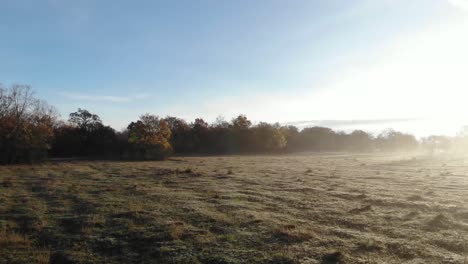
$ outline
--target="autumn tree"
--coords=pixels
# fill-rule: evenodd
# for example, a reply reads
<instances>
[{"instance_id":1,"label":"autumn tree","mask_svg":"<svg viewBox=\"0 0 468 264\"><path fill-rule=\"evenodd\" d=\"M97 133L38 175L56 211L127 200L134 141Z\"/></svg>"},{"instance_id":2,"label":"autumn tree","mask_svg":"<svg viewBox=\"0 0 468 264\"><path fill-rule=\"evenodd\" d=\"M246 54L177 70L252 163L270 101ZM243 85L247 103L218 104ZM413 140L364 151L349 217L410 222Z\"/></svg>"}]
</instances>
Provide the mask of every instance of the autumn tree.
<instances>
[{"instance_id":1,"label":"autumn tree","mask_svg":"<svg viewBox=\"0 0 468 264\"><path fill-rule=\"evenodd\" d=\"M264 122L259 123L259 124L252 128L253 132L254 151L267 152L276 152L285 149L287 143L286 138L283 132L280 128L279 124L272 125Z\"/></svg>"},{"instance_id":2,"label":"autumn tree","mask_svg":"<svg viewBox=\"0 0 468 264\"><path fill-rule=\"evenodd\" d=\"M0 86L0 162L9 164L13 163L38 161L45 158L53 137L53 128L58 116L54 108L50 106L45 102L35 98L29 85L14 85L10 88L4 88Z\"/></svg>"},{"instance_id":3,"label":"autumn tree","mask_svg":"<svg viewBox=\"0 0 468 264\"><path fill-rule=\"evenodd\" d=\"M129 153L130 158L141 160L158 160L167 158L172 152L172 148L170 144L171 131L167 122L154 115L146 114L141 116L139 120L131 123L128 127L128 141L131 146Z\"/></svg>"}]
</instances>

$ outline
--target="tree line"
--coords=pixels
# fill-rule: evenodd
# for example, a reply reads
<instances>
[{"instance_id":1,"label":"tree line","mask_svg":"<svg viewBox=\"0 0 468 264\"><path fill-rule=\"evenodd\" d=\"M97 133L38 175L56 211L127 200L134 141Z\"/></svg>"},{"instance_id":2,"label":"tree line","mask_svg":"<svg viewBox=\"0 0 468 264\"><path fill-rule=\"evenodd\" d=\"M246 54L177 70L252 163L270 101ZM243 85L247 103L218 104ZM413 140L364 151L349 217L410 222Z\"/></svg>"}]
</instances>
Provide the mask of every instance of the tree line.
<instances>
[{"instance_id":1,"label":"tree line","mask_svg":"<svg viewBox=\"0 0 468 264\"><path fill-rule=\"evenodd\" d=\"M0 163L6 164L32 162L40 161L48 157L75 157L138 160L162 160L174 154L182 154L186 155L197 154L211 155L220 154L278 153L306 151L376 151L413 150L422 144L413 135L391 130L387 130L376 136L361 130L356 130L350 133L342 132L323 127L310 127L300 130L294 126L285 126L263 122L254 125L244 114L229 121L219 118L210 125L200 117L189 123L180 118L170 116L163 118L146 113L130 124L121 132L103 124L99 116L84 109L79 109L69 115L67 120L61 120L56 110L45 102L34 97L30 86L14 85L8 88L0 86Z\"/></svg>"}]
</instances>

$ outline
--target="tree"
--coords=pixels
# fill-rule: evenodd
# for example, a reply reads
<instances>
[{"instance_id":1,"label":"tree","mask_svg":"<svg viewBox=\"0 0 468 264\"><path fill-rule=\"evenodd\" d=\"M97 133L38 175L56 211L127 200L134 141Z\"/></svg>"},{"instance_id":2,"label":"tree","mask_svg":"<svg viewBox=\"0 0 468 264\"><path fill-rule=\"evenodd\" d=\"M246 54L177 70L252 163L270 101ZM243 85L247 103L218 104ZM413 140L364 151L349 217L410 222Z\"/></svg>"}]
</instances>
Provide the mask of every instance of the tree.
<instances>
[{"instance_id":1,"label":"tree","mask_svg":"<svg viewBox=\"0 0 468 264\"><path fill-rule=\"evenodd\" d=\"M282 150L285 148L287 143L285 135L282 132L278 124L272 125L264 122L260 122L259 124L252 128L254 137L254 151L269 152L274 152Z\"/></svg>"},{"instance_id":2,"label":"tree","mask_svg":"<svg viewBox=\"0 0 468 264\"><path fill-rule=\"evenodd\" d=\"M240 115L232 120L231 125L230 137L231 137L230 143L230 147L231 151L236 152L247 152L252 151L252 148L255 142L253 142L252 130L249 129L252 124L250 120L244 115Z\"/></svg>"},{"instance_id":3,"label":"tree","mask_svg":"<svg viewBox=\"0 0 468 264\"><path fill-rule=\"evenodd\" d=\"M242 129L248 129L252 124L250 120L249 121L245 115L239 115L238 117L233 119L232 122L232 124L233 128Z\"/></svg>"},{"instance_id":4,"label":"tree","mask_svg":"<svg viewBox=\"0 0 468 264\"><path fill-rule=\"evenodd\" d=\"M173 149L177 153L185 153L189 152L193 150L193 142L191 133L191 129L187 122L182 119L175 117L171 117L169 116L164 119L168 125L168 126L171 131L171 136L170 143Z\"/></svg>"},{"instance_id":5,"label":"tree","mask_svg":"<svg viewBox=\"0 0 468 264\"><path fill-rule=\"evenodd\" d=\"M29 85L14 85L8 89L0 86L0 162L9 164L13 163L38 161L46 157L47 151L50 147L50 144L53 137L53 128L58 115L54 108L50 106L45 102L35 98Z\"/></svg>"},{"instance_id":6,"label":"tree","mask_svg":"<svg viewBox=\"0 0 468 264\"><path fill-rule=\"evenodd\" d=\"M208 123L206 122L201 118L196 118L193 124L192 125L193 129L198 130L206 130L208 127Z\"/></svg>"},{"instance_id":7,"label":"tree","mask_svg":"<svg viewBox=\"0 0 468 264\"><path fill-rule=\"evenodd\" d=\"M299 138L299 148L303 150L312 151L330 151L336 149L336 134L332 129L323 127L312 127L308 128L304 128L300 133Z\"/></svg>"},{"instance_id":8,"label":"tree","mask_svg":"<svg viewBox=\"0 0 468 264\"><path fill-rule=\"evenodd\" d=\"M373 140L372 136L368 133L362 130L355 130L350 134L348 135L346 144L346 148L353 151L362 151L369 150L371 149L373 144Z\"/></svg>"},{"instance_id":9,"label":"tree","mask_svg":"<svg viewBox=\"0 0 468 264\"><path fill-rule=\"evenodd\" d=\"M96 114L90 113L88 110L79 108L77 112L71 113L69 115L69 123L67 124L63 123L55 128L55 137L51 153L54 155L62 157L82 157L103 158L116 157L121 151L121 145L118 141L116 133L111 127L103 125L100 117Z\"/></svg>"},{"instance_id":10,"label":"tree","mask_svg":"<svg viewBox=\"0 0 468 264\"><path fill-rule=\"evenodd\" d=\"M415 137L412 135L393 130L394 129L386 129L377 137L376 142L378 146L379 146L381 150L388 150L392 151L401 150L412 150L416 148L419 144Z\"/></svg>"},{"instance_id":11,"label":"tree","mask_svg":"<svg viewBox=\"0 0 468 264\"><path fill-rule=\"evenodd\" d=\"M280 128L281 132L284 136L287 144L286 146L286 150L289 151L293 151L298 149L300 145L299 140L299 129L294 126L290 125L288 126L283 126Z\"/></svg>"},{"instance_id":12,"label":"tree","mask_svg":"<svg viewBox=\"0 0 468 264\"><path fill-rule=\"evenodd\" d=\"M77 112L70 113L68 121L74 125L84 130L88 131L102 125L101 119L98 115L90 113L88 110L79 108Z\"/></svg>"},{"instance_id":13,"label":"tree","mask_svg":"<svg viewBox=\"0 0 468 264\"><path fill-rule=\"evenodd\" d=\"M201 118L196 118L194 122L191 125L191 138L193 145L193 151L198 152L208 152L208 147L210 138L209 137L209 127L207 122L206 122Z\"/></svg>"},{"instance_id":14,"label":"tree","mask_svg":"<svg viewBox=\"0 0 468 264\"><path fill-rule=\"evenodd\" d=\"M170 143L171 131L168 124L165 120L153 115L146 114L141 116L139 120L131 123L128 127L128 141L131 145L131 149L129 154L131 158L147 160L160 159L165 159L171 154L172 150Z\"/></svg>"}]
</instances>

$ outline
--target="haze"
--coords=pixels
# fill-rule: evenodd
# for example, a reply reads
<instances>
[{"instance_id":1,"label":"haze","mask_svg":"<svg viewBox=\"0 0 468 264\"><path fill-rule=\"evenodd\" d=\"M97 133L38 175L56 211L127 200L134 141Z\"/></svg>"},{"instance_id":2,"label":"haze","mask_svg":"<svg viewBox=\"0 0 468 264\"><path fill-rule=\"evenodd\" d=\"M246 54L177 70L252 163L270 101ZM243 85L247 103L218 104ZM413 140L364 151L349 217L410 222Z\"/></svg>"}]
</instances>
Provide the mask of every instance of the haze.
<instances>
[{"instance_id":1,"label":"haze","mask_svg":"<svg viewBox=\"0 0 468 264\"><path fill-rule=\"evenodd\" d=\"M419 136L434 134L455 135L468 121L462 114L466 112L468 53L468 2L463 0L297 1L140 1L12 1L0 1L0 57L4 63L0 65L1 80L5 84L20 82L30 84L39 96L57 107L63 117L81 107L98 113L106 123L117 129L123 128L142 113L149 112L163 116L172 115L192 120L199 116L213 122L219 114L228 119L244 113L253 121L311 124L329 124L330 128L346 130L357 128L375 131L390 127Z\"/></svg>"},{"instance_id":2,"label":"haze","mask_svg":"<svg viewBox=\"0 0 468 264\"><path fill-rule=\"evenodd\" d=\"M0 0L0 263L75 264L102 263L279 264L408 263L468 263L468 57L468 0L44 0Z\"/></svg>"}]
</instances>

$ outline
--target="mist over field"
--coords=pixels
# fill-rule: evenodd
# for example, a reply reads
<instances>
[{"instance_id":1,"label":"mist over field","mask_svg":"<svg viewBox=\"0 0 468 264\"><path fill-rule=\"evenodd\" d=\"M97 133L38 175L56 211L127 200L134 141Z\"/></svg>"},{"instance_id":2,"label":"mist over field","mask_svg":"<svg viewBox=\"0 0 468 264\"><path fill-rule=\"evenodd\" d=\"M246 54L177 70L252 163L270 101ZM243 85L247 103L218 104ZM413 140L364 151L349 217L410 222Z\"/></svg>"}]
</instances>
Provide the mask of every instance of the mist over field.
<instances>
[{"instance_id":1,"label":"mist over field","mask_svg":"<svg viewBox=\"0 0 468 264\"><path fill-rule=\"evenodd\" d=\"M468 75L468 0L260 0L242 1L212 0L135 1L107 0L0 0L0 264L176 263L225 264L462 263L468 263Z\"/></svg>"}]
</instances>

